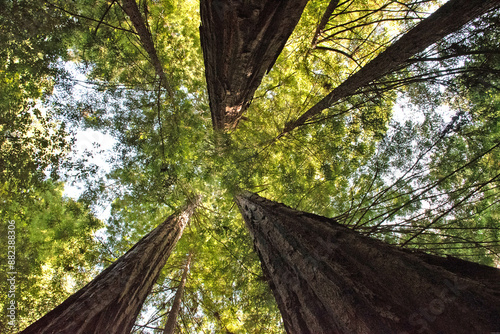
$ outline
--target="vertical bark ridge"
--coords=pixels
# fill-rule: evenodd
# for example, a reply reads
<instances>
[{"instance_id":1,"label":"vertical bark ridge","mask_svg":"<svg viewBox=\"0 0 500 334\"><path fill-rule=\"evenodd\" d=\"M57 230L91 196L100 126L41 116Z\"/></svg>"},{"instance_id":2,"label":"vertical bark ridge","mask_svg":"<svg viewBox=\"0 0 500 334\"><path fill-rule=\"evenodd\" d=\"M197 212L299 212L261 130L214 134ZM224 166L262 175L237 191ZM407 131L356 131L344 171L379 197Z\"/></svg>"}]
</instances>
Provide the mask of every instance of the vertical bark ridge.
<instances>
[{"instance_id":1,"label":"vertical bark ridge","mask_svg":"<svg viewBox=\"0 0 500 334\"><path fill-rule=\"evenodd\" d=\"M225 130L235 128L239 120L250 104L251 100L263 77L272 67L301 16L307 0L294 0L284 1L280 0L250 1L228 0L202 0L200 4L201 22L200 33L205 65L205 71L208 89L213 127L217 130Z\"/></svg>"},{"instance_id":2,"label":"vertical bark ridge","mask_svg":"<svg viewBox=\"0 0 500 334\"><path fill-rule=\"evenodd\" d=\"M450 263L450 259L400 249L377 240L365 237L336 223L330 219L294 210L250 193L242 193L235 198L252 237L264 271L269 280L288 333L488 333L500 330L500 289L490 283L500 280L500 270L464 261L474 267L476 277L485 277L485 279L473 279L474 275L461 273Z\"/></svg>"},{"instance_id":3,"label":"vertical bark ridge","mask_svg":"<svg viewBox=\"0 0 500 334\"><path fill-rule=\"evenodd\" d=\"M157 279L168 258L195 209L198 201L193 201L180 213L169 216L165 221L143 238L126 253L102 272L93 280L39 320L25 329L21 334L53 334L60 334L117 333L121 334L130 332L143 303Z\"/></svg>"}]
</instances>

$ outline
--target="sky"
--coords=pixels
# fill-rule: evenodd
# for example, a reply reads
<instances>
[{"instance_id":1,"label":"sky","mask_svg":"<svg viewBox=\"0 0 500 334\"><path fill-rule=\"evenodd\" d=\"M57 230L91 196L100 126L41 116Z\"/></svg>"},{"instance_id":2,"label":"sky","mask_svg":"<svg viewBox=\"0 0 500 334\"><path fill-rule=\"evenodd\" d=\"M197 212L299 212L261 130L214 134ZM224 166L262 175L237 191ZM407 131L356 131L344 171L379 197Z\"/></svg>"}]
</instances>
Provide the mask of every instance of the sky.
<instances>
[{"instance_id":1,"label":"sky","mask_svg":"<svg viewBox=\"0 0 500 334\"><path fill-rule=\"evenodd\" d=\"M116 141L111 135L91 129L76 128L75 139L75 143L69 158L73 161L83 157L87 151L92 153L88 160L88 165L97 165L100 175L110 172L110 167L107 161L112 152ZM84 96L88 95L88 86L82 83L87 81L85 74L74 62L64 62L63 67L72 75L72 80L77 83L72 87L71 93L74 100L84 100ZM65 183L63 195L77 200L85 190L85 186L83 182L73 179L69 176ZM95 213L98 218L106 221L110 214L110 206L107 207L101 208L97 208ZM54 96L65 96L65 93L62 88L55 87Z\"/></svg>"}]
</instances>

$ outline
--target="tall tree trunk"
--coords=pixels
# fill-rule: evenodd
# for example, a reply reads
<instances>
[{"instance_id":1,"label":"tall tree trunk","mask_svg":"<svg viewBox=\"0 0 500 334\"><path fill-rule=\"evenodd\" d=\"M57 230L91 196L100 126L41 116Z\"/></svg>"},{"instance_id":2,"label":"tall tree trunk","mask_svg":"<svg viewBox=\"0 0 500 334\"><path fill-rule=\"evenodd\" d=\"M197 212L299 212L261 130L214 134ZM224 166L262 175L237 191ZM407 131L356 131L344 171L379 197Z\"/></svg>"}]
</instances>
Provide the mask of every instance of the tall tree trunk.
<instances>
[{"instance_id":1,"label":"tall tree trunk","mask_svg":"<svg viewBox=\"0 0 500 334\"><path fill-rule=\"evenodd\" d=\"M456 334L485 333L500 331L500 270L452 258L443 258L418 252L411 252L361 235L338 224L331 219L295 210L250 193L242 193L235 198L250 231L264 271L281 312L287 333L452 333Z\"/></svg>"},{"instance_id":2,"label":"tall tree trunk","mask_svg":"<svg viewBox=\"0 0 500 334\"><path fill-rule=\"evenodd\" d=\"M148 54L151 62L155 69L156 73L160 79L162 86L165 87L171 97L173 96L173 92L170 86L156 51L153 41L152 36L146 25L136 2L136 0L122 0L122 7L125 12L129 17L139 36L142 45Z\"/></svg>"},{"instance_id":3,"label":"tall tree trunk","mask_svg":"<svg viewBox=\"0 0 500 334\"><path fill-rule=\"evenodd\" d=\"M181 279L180 283L176 291L173 304L169 313L167 321L164 329L163 334L173 334L176 326L178 314L179 314L183 293L188 274L191 261L192 257L192 252L188 256Z\"/></svg>"},{"instance_id":4,"label":"tall tree trunk","mask_svg":"<svg viewBox=\"0 0 500 334\"><path fill-rule=\"evenodd\" d=\"M157 279L160 272L181 235L198 202L193 200L181 213L172 215L164 222L143 238L124 255L103 271L96 278L43 317L25 329L22 334L35 334L48 333L69 334L110 333L122 334L130 332L144 301Z\"/></svg>"},{"instance_id":5,"label":"tall tree trunk","mask_svg":"<svg viewBox=\"0 0 500 334\"><path fill-rule=\"evenodd\" d=\"M323 15L321 20L316 29L313 39L311 43L311 47L314 48L316 47L318 38L322 34L328 23L328 22L334 11L337 7L339 3L340 0L331 0L326 9Z\"/></svg>"},{"instance_id":6,"label":"tall tree trunk","mask_svg":"<svg viewBox=\"0 0 500 334\"><path fill-rule=\"evenodd\" d=\"M295 120L286 124L282 134L289 132L299 126L304 125L306 121L313 117L343 98L356 94L357 90L393 71L399 69L406 64L407 60L415 54L423 51L429 46L461 28L465 24L495 7L500 5L500 0L450 0L431 15L403 36L383 52L336 88L320 101Z\"/></svg>"},{"instance_id":7,"label":"tall tree trunk","mask_svg":"<svg viewBox=\"0 0 500 334\"><path fill-rule=\"evenodd\" d=\"M304 8L308 0L252 0L248 1L232 0L201 0L201 20L200 33L205 65L205 70L209 96L213 127L217 130L231 129L235 127L250 104L251 100L263 77L272 67L301 16Z\"/></svg>"}]
</instances>

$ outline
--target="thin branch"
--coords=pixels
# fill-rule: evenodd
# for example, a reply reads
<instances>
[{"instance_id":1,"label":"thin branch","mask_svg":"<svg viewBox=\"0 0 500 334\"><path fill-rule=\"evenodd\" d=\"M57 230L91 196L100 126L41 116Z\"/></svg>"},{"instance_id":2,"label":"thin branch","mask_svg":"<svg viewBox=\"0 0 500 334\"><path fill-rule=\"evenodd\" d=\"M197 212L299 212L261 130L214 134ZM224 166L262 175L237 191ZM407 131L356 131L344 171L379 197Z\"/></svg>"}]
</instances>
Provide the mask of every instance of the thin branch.
<instances>
[{"instance_id":1,"label":"thin branch","mask_svg":"<svg viewBox=\"0 0 500 334\"><path fill-rule=\"evenodd\" d=\"M282 132L284 134L289 132L302 125L311 118L319 114L336 102L353 94L359 89L401 67L409 58L418 53L424 51L427 47L440 40L449 34L456 31L471 20L499 5L500 0L450 0L430 16L422 21L415 27L390 46L383 52L336 88L320 101L295 120L286 124Z\"/></svg>"},{"instance_id":2,"label":"thin branch","mask_svg":"<svg viewBox=\"0 0 500 334\"><path fill-rule=\"evenodd\" d=\"M440 57L419 57L411 59L408 60L407 63L411 64L419 62L436 61L441 61L458 57L463 56L475 55L492 54L500 54L500 50L479 50L475 51L465 51L447 55Z\"/></svg>"},{"instance_id":3,"label":"thin branch","mask_svg":"<svg viewBox=\"0 0 500 334\"><path fill-rule=\"evenodd\" d=\"M101 24L102 22L103 24L104 19L111 8L115 2L117 0L112 0L108 7L106 9L104 13L99 21L98 25L96 27L94 32L94 36L96 35L99 28Z\"/></svg>"},{"instance_id":4,"label":"thin branch","mask_svg":"<svg viewBox=\"0 0 500 334\"><path fill-rule=\"evenodd\" d=\"M422 228L419 232L416 233L402 244L401 246L403 247L407 245L411 241L417 237L430 227L433 225L440 219L470 198L476 193L478 192L485 186L489 183L492 182L500 177L500 174L498 174L490 180L486 182L475 190L463 198L457 203L434 219L428 224Z\"/></svg>"},{"instance_id":5,"label":"thin branch","mask_svg":"<svg viewBox=\"0 0 500 334\"><path fill-rule=\"evenodd\" d=\"M109 24L109 23L92 18L75 13L69 11L48 1L44 0L46 4L63 12L72 16L99 23L114 29L131 33L135 35L137 35L138 34L134 31L127 29L122 28Z\"/></svg>"}]
</instances>

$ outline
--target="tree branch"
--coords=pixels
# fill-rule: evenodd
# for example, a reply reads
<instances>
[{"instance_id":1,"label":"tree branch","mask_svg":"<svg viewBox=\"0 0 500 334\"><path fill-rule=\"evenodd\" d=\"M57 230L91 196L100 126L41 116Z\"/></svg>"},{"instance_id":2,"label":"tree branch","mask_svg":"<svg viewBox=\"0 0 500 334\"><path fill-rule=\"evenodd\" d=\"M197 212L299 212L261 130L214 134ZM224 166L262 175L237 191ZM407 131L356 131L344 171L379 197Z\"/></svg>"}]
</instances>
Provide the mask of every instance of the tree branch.
<instances>
[{"instance_id":1,"label":"tree branch","mask_svg":"<svg viewBox=\"0 0 500 334\"><path fill-rule=\"evenodd\" d=\"M95 29L94 34L95 35L96 35L99 28L101 24L104 20L104 19L111 8L115 2L117 0L112 0L108 7L107 7L98 24Z\"/></svg>"},{"instance_id":2,"label":"tree branch","mask_svg":"<svg viewBox=\"0 0 500 334\"><path fill-rule=\"evenodd\" d=\"M75 13L71 12L67 10L48 1L44 1L47 5L57 9L69 15L91 21L96 22L99 24L102 24L114 29L123 31L131 33L136 35L137 33L131 30L118 27L112 25L101 20L99 20L85 16Z\"/></svg>"},{"instance_id":3,"label":"tree branch","mask_svg":"<svg viewBox=\"0 0 500 334\"><path fill-rule=\"evenodd\" d=\"M383 76L400 68L415 54L423 51L429 46L455 31L473 19L500 5L500 0L450 0L429 17L425 19L365 66L345 81L294 121L287 123L281 134L285 134L304 124L309 119L319 114L325 109L341 99L353 95L358 89Z\"/></svg>"}]
</instances>

